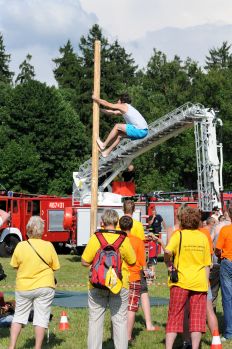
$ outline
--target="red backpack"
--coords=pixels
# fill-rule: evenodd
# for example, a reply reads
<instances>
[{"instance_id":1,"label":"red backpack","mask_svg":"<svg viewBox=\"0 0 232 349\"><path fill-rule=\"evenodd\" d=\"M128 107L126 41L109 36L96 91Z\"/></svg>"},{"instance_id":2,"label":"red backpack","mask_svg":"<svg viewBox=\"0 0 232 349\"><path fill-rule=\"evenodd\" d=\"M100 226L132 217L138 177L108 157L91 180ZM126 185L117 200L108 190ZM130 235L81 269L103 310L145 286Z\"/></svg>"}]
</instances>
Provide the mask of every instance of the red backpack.
<instances>
[{"instance_id":1,"label":"red backpack","mask_svg":"<svg viewBox=\"0 0 232 349\"><path fill-rule=\"evenodd\" d=\"M106 275L110 267L114 269L117 276L122 281L122 271L121 273L122 260L121 255L119 249L121 245L125 239L126 233L120 231L112 230L114 231L108 230L98 230L95 234L101 245L96 254L93 260L90 271L89 279L91 283L94 287L104 289L108 289L105 285ZM103 235L103 231L105 233L115 233L120 234L118 238L113 244L109 244Z\"/></svg>"}]
</instances>

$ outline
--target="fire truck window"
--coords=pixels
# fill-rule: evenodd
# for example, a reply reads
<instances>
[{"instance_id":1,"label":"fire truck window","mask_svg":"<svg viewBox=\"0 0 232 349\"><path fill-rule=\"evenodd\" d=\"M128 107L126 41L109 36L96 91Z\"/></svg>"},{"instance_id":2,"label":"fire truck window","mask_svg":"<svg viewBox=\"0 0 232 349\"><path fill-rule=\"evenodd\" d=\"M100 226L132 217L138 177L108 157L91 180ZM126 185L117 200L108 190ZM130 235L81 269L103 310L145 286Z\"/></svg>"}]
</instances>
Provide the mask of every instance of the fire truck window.
<instances>
[{"instance_id":1,"label":"fire truck window","mask_svg":"<svg viewBox=\"0 0 232 349\"><path fill-rule=\"evenodd\" d=\"M27 203L27 213L31 213L32 209L32 202L30 201L28 202Z\"/></svg>"},{"instance_id":2,"label":"fire truck window","mask_svg":"<svg viewBox=\"0 0 232 349\"><path fill-rule=\"evenodd\" d=\"M36 200L34 201L33 202L33 215L40 215L40 202Z\"/></svg>"},{"instance_id":3,"label":"fire truck window","mask_svg":"<svg viewBox=\"0 0 232 349\"><path fill-rule=\"evenodd\" d=\"M13 213L18 213L18 203L15 199L13 202Z\"/></svg>"},{"instance_id":4,"label":"fire truck window","mask_svg":"<svg viewBox=\"0 0 232 349\"><path fill-rule=\"evenodd\" d=\"M6 201L0 201L0 209L6 211Z\"/></svg>"},{"instance_id":5,"label":"fire truck window","mask_svg":"<svg viewBox=\"0 0 232 349\"><path fill-rule=\"evenodd\" d=\"M63 223L64 215L64 210L49 210L48 213L49 218L48 229L50 231L55 231L60 232L64 231Z\"/></svg>"}]
</instances>

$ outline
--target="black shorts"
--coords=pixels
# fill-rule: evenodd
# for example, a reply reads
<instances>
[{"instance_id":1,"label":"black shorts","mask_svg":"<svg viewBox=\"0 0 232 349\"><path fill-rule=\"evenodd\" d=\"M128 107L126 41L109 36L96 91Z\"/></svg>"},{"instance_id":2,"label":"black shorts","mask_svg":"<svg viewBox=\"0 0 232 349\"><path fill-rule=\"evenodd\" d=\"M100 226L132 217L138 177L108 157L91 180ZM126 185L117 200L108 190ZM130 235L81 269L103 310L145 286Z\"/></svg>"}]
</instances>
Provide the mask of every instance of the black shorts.
<instances>
[{"instance_id":1,"label":"black shorts","mask_svg":"<svg viewBox=\"0 0 232 349\"><path fill-rule=\"evenodd\" d=\"M141 283L141 294L146 293L148 293L148 289L146 279L144 275L144 274L143 270L140 271Z\"/></svg>"},{"instance_id":2,"label":"black shorts","mask_svg":"<svg viewBox=\"0 0 232 349\"><path fill-rule=\"evenodd\" d=\"M157 263L157 257L151 257L150 259L149 257L148 266L156 265Z\"/></svg>"}]
</instances>

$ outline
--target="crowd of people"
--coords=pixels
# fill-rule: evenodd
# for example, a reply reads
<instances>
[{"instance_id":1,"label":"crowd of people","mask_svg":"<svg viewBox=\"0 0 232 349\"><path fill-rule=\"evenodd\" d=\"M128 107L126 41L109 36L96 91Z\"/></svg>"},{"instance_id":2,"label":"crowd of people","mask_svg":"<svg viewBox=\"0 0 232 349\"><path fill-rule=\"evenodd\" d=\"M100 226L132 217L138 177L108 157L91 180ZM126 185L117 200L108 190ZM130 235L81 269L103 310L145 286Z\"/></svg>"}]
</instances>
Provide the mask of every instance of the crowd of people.
<instances>
[{"instance_id":1,"label":"crowd of people","mask_svg":"<svg viewBox=\"0 0 232 349\"><path fill-rule=\"evenodd\" d=\"M184 205L179 208L175 226L168 230L166 245L160 237L161 230L167 228L162 216L158 214L154 208L148 219L150 230L147 235L150 241L149 250L156 250L155 254L150 253L149 260L145 258L145 241L146 237L142 223L132 218L136 204L131 200L125 200L123 206L124 215L119 219L118 213L111 209L105 210L102 219L102 228L96 234L92 235L82 255L82 265L91 269L88 296L89 316L88 349L102 349L105 309L110 308L112 327L112 337L116 349L125 349L134 342L133 329L140 300L147 331L157 331L161 330L152 323L147 282L149 274L149 266L154 266L157 262L157 244L161 244L164 251L164 261L167 267L170 298L166 328L166 349L172 349L178 332L183 334L183 348L199 349L202 333L206 332L206 323L212 334L218 327L216 312L219 287L221 287L224 322L222 341L232 341L232 206L223 214L216 208L211 216L203 221L200 211L196 208ZM9 305L5 302L3 294L0 294L1 309L6 309L7 317L0 316L0 325L5 326L11 324L11 328L9 349L14 349L22 327L27 324L30 312L33 307L33 323L35 331L35 349L41 349L46 329L49 323L51 307L55 292L54 271L60 268L58 257L52 244L41 239L45 223L39 216L32 216L27 225L28 240L18 243L11 260L11 266L17 270L14 314L9 312ZM96 275L101 276L96 283ZM114 265L107 262L114 260Z\"/></svg>"}]
</instances>

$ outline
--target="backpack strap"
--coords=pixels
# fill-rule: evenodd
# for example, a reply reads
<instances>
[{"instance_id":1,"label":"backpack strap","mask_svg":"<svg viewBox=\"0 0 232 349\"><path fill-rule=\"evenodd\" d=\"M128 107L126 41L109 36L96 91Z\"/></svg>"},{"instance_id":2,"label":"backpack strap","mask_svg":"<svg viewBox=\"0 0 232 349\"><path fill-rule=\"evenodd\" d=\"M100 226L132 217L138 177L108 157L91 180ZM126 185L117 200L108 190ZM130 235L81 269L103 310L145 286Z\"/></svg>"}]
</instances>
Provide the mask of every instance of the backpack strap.
<instances>
[{"instance_id":1,"label":"backpack strap","mask_svg":"<svg viewBox=\"0 0 232 349\"><path fill-rule=\"evenodd\" d=\"M126 238L127 234L127 233L123 231L114 229L110 230L104 229L97 229L95 233L95 234L99 232L102 233L111 233L124 235Z\"/></svg>"},{"instance_id":2,"label":"backpack strap","mask_svg":"<svg viewBox=\"0 0 232 349\"><path fill-rule=\"evenodd\" d=\"M116 241L115 239L115 242L111 245L117 250L118 250L125 239L126 236L124 235L120 235Z\"/></svg>"},{"instance_id":3,"label":"backpack strap","mask_svg":"<svg viewBox=\"0 0 232 349\"><path fill-rule=\"evenodd\" d=\"M101 232L96 232L95 234L102 248L106 247L108 244L109 246L109 244L103 235L103 233Z\"/></svg>"},{"instance_id":4,"label":"backpack strap","mask_svg":"<svg viewBox=\"0 0 232 349\"><path fill-rule=\"evenodd\" d=\"M109 242L104 238L106 237L104 237L102 232L97 231L95 234L97 238L100 243L102 248L107 247L105 246L109 245ZM118 238L117 238L113 244L111 244L117 251L125 239L126 236L124 234L120 234ZM110 231L105 231L106 233Z\"/></svg>"}]
</instances>

